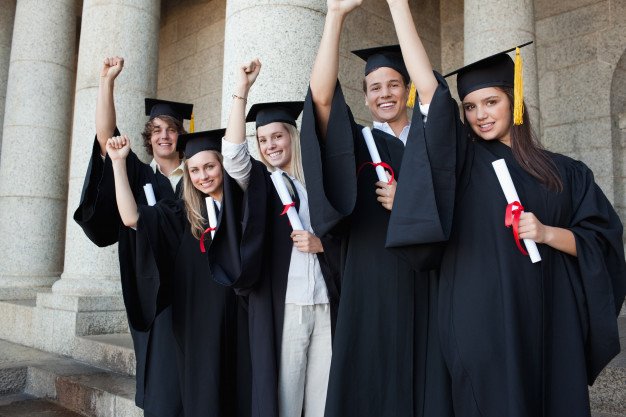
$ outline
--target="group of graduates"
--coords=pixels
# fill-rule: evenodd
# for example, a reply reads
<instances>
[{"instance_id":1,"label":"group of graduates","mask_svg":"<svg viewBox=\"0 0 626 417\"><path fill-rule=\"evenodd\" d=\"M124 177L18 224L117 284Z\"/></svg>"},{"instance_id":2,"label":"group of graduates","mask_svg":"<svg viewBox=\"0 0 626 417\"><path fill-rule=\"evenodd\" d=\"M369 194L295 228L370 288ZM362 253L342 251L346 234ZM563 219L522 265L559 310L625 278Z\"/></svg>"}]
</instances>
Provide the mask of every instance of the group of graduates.
<instances>
[{"instance_id":1,"label":"group of graduates","mask_svg":"<svg viewBox=\"0 0 626 417\"><path fill-rule=\"evenodd\" d=\"M371 136L382 161L374 161L364 137L369 132L355 122L338 80L340 37L345 19L362 0L329 0L324 30L305 101L254 104L246 115L247 96L262 68L258 58L238 67L227 128L186 134L182 121L191 117L193 105L147 99L143 144L154 160L146 165L130 150L130 138L117 131L113 84L124 66L121 57L104 59L96 113L96 138L79 208L73 217L98 247L118 243L123 294L137 358L136 402L149 417L349 417L485 417L591 416L587 387L620 349L616 318L624 300L626 281L621 222L584 163L542 149L522 111L514 61L504 52L455 70L461 109L451 95L444 77L433 71L412 19L408 0L387 0L400 45L355 51L365 62L364 97L374 122ZM504 158L521 202L507 201L491 163ZM246 139L246 122L255 122L260 161L251 157ZM541 262L531 262L520 240L537 242ZM411 79L418 99L411 117L407 108ZM295 121L302 115L300 132Z\"/></svg>"}]
</instances>

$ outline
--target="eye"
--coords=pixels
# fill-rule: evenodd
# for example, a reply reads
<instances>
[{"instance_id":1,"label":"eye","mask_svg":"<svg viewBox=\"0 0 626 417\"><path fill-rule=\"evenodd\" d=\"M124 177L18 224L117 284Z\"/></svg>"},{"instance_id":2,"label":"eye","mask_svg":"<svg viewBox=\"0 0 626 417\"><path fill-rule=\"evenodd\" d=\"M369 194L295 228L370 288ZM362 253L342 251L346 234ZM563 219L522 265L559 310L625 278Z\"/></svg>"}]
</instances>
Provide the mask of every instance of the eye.
<instances>
[{"instance_id":1,"label":"eye","mask_svg":"<svg viewBox=\"0 0 626 417\"><path fill-rule=\"evenodd\" d=\"M266 139L262 138L264 139L259 139L259 143L262 144L264 144L266 141Z\"/></svg>"},{"instance_id":2,"label":"eye","mask_svg":"<svg viewBox=\"0 0 626 417\"><path fill-rule=\"evenodd\" d=\"M497 104L497 100L493 99L489 100L488 99L487 104L488 106L492 106L496 104Z\"/></svg>"},{"instance_id":3,"label":"eye","mask_svg":"<svg viewBox=\"0 0 626 417\"><path fill-rule=\"evenodd\" d=\"M475 105L471 104L464 104L463 106L465 111L470 111L474 109L475 107Z\"/></svg>"},{"instance_id":4,"label":"eye","mask_svg":"<svg viewBox=\"0 0 626 417\"><path fill-rule=\"evenodd\" d=\"M195 174L197 172L197 168L192 168L190 171L190 173Z\"/></svg>"}]
</instances>

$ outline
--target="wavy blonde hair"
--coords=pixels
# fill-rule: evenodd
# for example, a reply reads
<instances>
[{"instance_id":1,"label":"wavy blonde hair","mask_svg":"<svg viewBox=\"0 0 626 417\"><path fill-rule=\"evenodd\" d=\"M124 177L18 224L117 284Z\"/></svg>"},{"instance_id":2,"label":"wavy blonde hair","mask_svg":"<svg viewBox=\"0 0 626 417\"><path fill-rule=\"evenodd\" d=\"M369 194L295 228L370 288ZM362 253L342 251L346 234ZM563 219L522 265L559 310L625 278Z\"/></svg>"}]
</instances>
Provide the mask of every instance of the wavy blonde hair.
<instances>
[{"instance_id":1,"label":"wavy blonde hair","mask_svg":"<svg viewBox=\"0 0 626 417\"><path fill-rule=\"evenodd\" d=\"M292 171L290 174L294 177L305 186L305 181L303 171L302 158L301 154L300 135L298 129L294 126L288 123L282 123L283 125L290 135L291 139L291 167ZM276 171L275 169L265 158L260 149L258 138L257 135L257 149L263 163L264 163L270 172Z\"/></svg>"},{"instance_id":2,"label":"wavy blonde hair","mask_svg":"<svg viewBox=\"0 0 626 417\"><path fill-rule=\"evenodd\" d=\"M183 193L182 197L184 201L188 222L189 220L192 235L197 239L200 240L201 236L204 231L207 220L203 215L203 209L205 206L205 194L195 188L190 177L187 164L187 159L184 159L183 181ZM222 154L214 150L210 150L216 157L223 169L223 159Z\"/></svg>"}]
</instances>

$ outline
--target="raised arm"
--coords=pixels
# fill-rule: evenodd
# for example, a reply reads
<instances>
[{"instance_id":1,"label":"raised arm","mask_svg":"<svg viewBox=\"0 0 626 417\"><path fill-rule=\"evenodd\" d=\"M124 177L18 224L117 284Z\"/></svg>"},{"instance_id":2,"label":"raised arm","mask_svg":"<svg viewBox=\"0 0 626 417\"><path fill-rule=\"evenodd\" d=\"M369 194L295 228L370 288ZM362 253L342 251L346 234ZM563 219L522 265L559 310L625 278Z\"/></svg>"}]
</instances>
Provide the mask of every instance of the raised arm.
<instances>
[{"instance_id":1,"label":"raised arm","mask_svg":"<svg viewBox=\"0 0 626 417\"><path fill-rule=\"evenodd\" d=\"M110 57L104 59L103 65L101 71L99 89L96 107L96 133L98 142L99 142L102 156L106 154L106 150L107 140L114 135L116 124L116 115L114 101L114 82L116 78L122 70L124 63L124 59L120 57Z\"/></svg>"},{"instance_id":2,"label":"raised arm","mask_svg":"<svg viewBox=\"0 0 626 417\"><path fill-rule=\"evenodd\" d=\"M430 103L438 84L436 79L432 71L432 66L416 29L411 13L408 0L387 0L393 20L399 42L401 47L403 58L411 79L415 85L418 96L422 104L426 104Z\"/></svg>"},{"instance_id":3,"label":"raised arm","mask_svg":"<svg viewBox=\"0 0 626 417\"><path fill-rule=\"evenodd\" d=\"M332 100L338 76L339 64L339 51L340 37L345 19L349 13L361 4L363 0L327 0L327 12L324 29L317 55L313 66L310 83L311 95L315 108L317 120L317 126L323 139L325 139L331 108Z\"/></svg>"},{"instance_id":4,"label":"raised arm","mask_svg":"<svg viewBox=\"0 0 626 417\"><path fill-rule=\"evenodd\" d=\"M251 87L254 83L261 69L261 64L258 58L237 68L236 83L234 91L228 123L225 135L225 139L229 142L236 144L241 144L246 140L245 117L246 104L249 91Z\"/></svg>"},{"instance_id":5,"label":"raised arm","mask_svg":"<svg viewBox=\"0 0 626 417\"><path fill-rule=\"evenodd\" d=\"M115 192L118 209L124 226L135 228L137 226L138 216L137 205L129 183L126 166L126 158L130 151L130 139L125 135L114 137L107 140L106 145L106 150L112 162L115 181Z\"/></svg>"}]
</instances>

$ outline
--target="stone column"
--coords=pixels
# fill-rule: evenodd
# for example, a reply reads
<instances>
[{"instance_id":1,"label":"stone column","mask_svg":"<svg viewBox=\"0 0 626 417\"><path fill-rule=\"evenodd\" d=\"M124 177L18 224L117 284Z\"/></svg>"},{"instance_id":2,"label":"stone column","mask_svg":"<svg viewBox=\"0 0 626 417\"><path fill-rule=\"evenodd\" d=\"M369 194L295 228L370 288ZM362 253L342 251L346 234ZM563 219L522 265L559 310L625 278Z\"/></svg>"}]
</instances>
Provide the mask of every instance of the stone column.
<instances>
[{"instance_id":1,"label":"stone column","mask_svg":"<svg viewBox=\"0 0 626 417\"><path fill-rule=\"evenodd\" d=\"M260 74L250 93L248 100L248 107L257 102L303 100L306 94L311 70L317 51L323 28L326 10L326 0L288 0L275 4L268 5L266 0L227 0L224 49L224 63L222 91L222 126L226 125L231 106L236 67L246 61L259 56L263 66Z\"/></svg>"},{"instance_id":2,"label":"stone column","mask_svg":"<svg viewBox=\"0 0 626 417\"><path fill-rule=\"evenodd\" d=\"M534 5L532 0L464 0L464 60L467 64L498 52L535 39ZM536 43L522 49L524 84L524 91L526 107L535 131L540 134L539 102Z\"/></svg>"},{"instance_id":3,"label":"stone column","mask_svg":"<svg viewBox=\"0 0 626 417\"><path fill-rule=\"evenodd\" d=\"M76 21L75 0L58 0L53 7L45 0L18 0L16 7L6 98L0 173L0 251L2 258L0 265L0 296L6 298L20 298L24 296L23 288L50 285L61 273L63 265L64 236L66 203L68 155L75 62Z\"/></svg>"},{"instance_id":4,"label":"stone column","mask_svg":"<svg viewBox=\"0 0 626 417\"><path fill-rule=\"evenodd\" d=\"M105 57L118 55L125 58L125 66L115 83L115 99L118 127L122 132L129 133L134 140L133 149L142 159L146 160L140 141L140 135L146 120L144 113L144 97L156 95L160 6L160 1L132 2L121 0L84 0L77 72L70 167L68 204L65 234L65 266L61 279L53 285L53 294L68 295L120 295L119 263L116 246L100 249L88 240L81 229L73 220L73 213L78 205L95 135L95 111L101 66Z\"/></svg>"},{"instance_id":5,"label":"stone column","mask_svg":"<svg viewBox=\"0 0 626 417\"><path fill-rule=\"evenodd\" d=\"M16 0L0 0L0 150L2 142L3 122L5 106L6 92L10 58L11 44L13 29L13 25L15 14Z\"/></svg>"}]
</instances>

